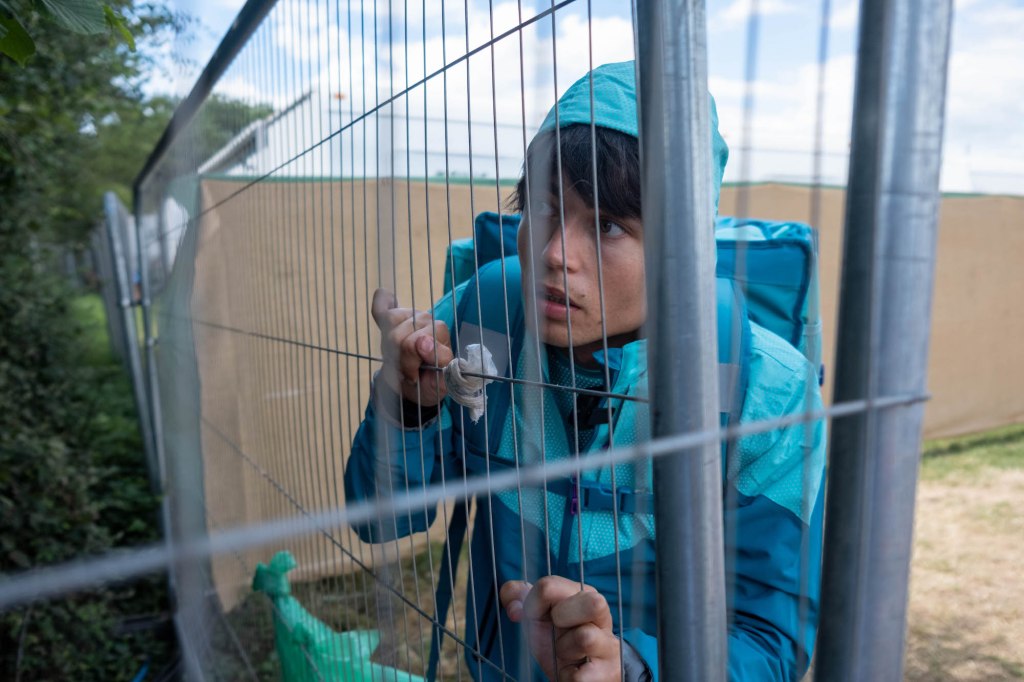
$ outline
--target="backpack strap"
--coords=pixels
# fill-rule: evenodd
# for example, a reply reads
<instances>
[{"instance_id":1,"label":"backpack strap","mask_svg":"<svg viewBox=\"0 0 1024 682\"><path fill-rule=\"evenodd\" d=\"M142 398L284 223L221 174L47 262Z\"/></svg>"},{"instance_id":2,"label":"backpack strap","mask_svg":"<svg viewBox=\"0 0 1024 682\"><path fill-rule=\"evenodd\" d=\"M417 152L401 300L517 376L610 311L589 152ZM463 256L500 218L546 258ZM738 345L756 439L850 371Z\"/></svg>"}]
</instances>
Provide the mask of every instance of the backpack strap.
<instances>
[{"instance_id":1,"label":"backpack strap","mask_svg":"<svg viewBox=\"0 0 1024 682\"><path fill-rule=\"evenodd\" d=\"M745 399L749 376L749 362L751 351L751 335L750 320L745 298L739 285L732 279L717 277L716 282L716 300L718 328L719 386L720 398L720 426L724 429L739 424ZM738 443L737 439L722 441L723 486L726 479L727 462Z\"/></svg>"},{"instance_id":2,"label":"backpack strap","mask_svg":"<svg viewBox=\"0 0 1024 682\"><path fill-rule=\"evenodd\" d=\"M435 592L435 616L432 630L430 654L425 679L431 681L435 680L440 657L444 627L453 596L452 587L455 583L459 558L468 526L468 500L461 500L455 506L450 520L442 557L438 585Z\"/></svg>"}]
</instances>

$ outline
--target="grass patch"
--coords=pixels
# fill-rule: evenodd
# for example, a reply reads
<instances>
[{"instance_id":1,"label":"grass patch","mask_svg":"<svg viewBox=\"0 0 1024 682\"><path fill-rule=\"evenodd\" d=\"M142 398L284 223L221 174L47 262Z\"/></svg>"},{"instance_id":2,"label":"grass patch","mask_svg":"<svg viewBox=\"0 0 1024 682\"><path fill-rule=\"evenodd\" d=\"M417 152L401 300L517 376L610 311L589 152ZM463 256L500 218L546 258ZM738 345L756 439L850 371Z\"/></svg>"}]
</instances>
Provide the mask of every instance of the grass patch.
<instances>
[{"instance_id":1,"label":"grass patch","mask_svg":"<svg viewBox=\"0 0 1024 682\"><path fill-rule=\"evenodd\" d=\"M97 294L88 294L71 299L71 313L82 329L81 342L81 351L87 364L93 366L101 366L114 363L108 333L106 315L102 298Z\"/></svg>"},{"instance_id":2,"label":"grass patch","mask_svg":"<svg viewBox=\"0 0 1024 682\"><path fill-rule=\"evenodd\" d=\"M951 439L937 440L925 443L915 513L914 544L908 610L907 658L904 679L908 682L987 682L991 680L1020 680L1024 675L1024 657L1018 644L1024 637L1024 614L1020 607L1024 600L1018 569L1024 561L1024 521L1019 502L1024 496L1024 424Z\"/></svg>"},{"instance_id":3,"label":"grass patch","mask_svg":"<svg viewBox=\"0 0 1024 682\"><path fill-rule=\"evenodd\" d=\"M1024 469L1024 424L1020 424L958 438L931 441L925 444L922 461L921 476L923 480L934 480L945 479L951 476L976 475L986 469L1011 470Z\"/></svg>"}]
</instances>

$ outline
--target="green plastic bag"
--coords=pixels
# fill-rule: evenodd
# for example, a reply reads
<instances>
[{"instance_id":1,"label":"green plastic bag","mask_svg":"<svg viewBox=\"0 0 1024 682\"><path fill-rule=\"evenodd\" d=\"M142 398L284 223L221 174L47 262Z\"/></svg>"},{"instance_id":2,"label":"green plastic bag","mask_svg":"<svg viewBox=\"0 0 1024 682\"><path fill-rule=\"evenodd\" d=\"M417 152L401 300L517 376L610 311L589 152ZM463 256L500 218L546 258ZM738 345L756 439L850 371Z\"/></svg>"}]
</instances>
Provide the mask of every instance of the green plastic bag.
<instances>
[{"instance_id":1,"label":"green plastic bag","mask_svg":"<svg viewBox=\"0 0 1024 682\"><path fill-rule=\"evenodd\" d=\"M379 643L379 633L375 630L364 630L338 633L314 617L291 595L287 574L298 565L289 551L276 553L268 565L258 563L253 580L253 590L268 595L275 605L274 616L275 642L282 668L282 679L286 682L423 682L423 678L397 669L375 663L370 660Z\"/></svg>"}]
</instances>

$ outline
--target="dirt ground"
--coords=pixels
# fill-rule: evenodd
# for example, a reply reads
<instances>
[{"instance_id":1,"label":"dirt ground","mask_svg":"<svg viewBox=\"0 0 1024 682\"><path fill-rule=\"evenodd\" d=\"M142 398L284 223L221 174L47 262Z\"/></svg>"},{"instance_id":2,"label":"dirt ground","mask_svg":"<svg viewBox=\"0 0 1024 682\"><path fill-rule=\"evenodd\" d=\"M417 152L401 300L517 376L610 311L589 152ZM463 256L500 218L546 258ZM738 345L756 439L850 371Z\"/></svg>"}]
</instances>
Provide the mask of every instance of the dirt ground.
<instances>
[{"instance_id":1,"label":"dirt ground","mask_svg":"<svg viewBox=\"0 0 1024 682\"><path fill-rule=\"evenodd\" d=\"M908 625L906 679L923 682L1015 680L1024 679L1024 453L1024 429L1019 427L968 440L932 444L923 460L918 497Z\"/></svg>"}]
</instances>

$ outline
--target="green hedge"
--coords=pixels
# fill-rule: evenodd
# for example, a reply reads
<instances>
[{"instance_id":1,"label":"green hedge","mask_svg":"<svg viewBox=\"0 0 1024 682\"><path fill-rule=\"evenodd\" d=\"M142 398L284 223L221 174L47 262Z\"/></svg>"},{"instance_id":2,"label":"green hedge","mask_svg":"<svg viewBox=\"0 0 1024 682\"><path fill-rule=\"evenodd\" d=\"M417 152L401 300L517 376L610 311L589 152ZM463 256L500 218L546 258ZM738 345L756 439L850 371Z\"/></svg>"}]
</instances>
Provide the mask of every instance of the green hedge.
<instances>
[{"instance_id":1,"label":"green hedge","mask_svg":"<svg viewBox=\"0 0 1024 682\"><path fill-rule=\"evenodd\" d=\"M27 248L0 256L0 387L0 573L9 573L157 540L158 501L150 492L132 395L126 375L110 354L101 304L97 296L77 297L62 280L48 274ZM153 576L142 581L64 597L0 614L0 680L129 680L147 660L152 670L164 667L175 653L171 640L152 629L124 635L126 618L168 612L165 576Z\"/></svg>"}]
</instances>

